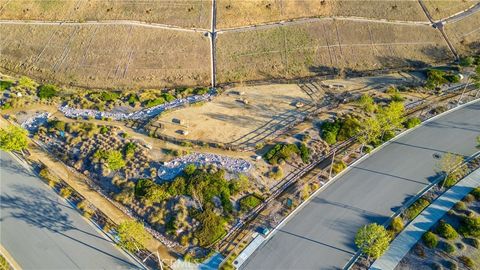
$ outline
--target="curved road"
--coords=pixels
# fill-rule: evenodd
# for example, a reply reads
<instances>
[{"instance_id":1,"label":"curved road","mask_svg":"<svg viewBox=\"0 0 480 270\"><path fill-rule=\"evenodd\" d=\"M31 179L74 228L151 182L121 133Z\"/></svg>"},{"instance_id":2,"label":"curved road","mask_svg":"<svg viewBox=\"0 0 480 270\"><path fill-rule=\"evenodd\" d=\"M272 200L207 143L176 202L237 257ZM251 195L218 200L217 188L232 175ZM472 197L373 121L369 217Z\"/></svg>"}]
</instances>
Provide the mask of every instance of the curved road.
<instances>
[{"instance_id":1,"label":"curved road","mask_svg":"<svg viewBox=\"0 0 480 270\"><path fill-rule=\"evenodd\" d=\"M314 197L270 238L242 265L242 269L342 269L356 252L353 240L358 228L365 224L374 222L382 224L407 201L431 183L435 176L434 168L437 160L432 156L437 153L451 152L469 156L476 152L476 138L480 133L480 100L474 103L433 120L398 139L359 163Z\"/></svg>"},{"instance_id":2,"label":"curved road","mask_svg":"<svg viewBox=\"0 0 480 270\"><path fill-rule=\"evenodd\" d=\"M109 240L105 238L74 209L50 189L39 179L28 170L23 167L7 153L0 151L0 216L0 243L23 269L144 269L129 256L119 249Z\"/></svg>"}]
</instances>

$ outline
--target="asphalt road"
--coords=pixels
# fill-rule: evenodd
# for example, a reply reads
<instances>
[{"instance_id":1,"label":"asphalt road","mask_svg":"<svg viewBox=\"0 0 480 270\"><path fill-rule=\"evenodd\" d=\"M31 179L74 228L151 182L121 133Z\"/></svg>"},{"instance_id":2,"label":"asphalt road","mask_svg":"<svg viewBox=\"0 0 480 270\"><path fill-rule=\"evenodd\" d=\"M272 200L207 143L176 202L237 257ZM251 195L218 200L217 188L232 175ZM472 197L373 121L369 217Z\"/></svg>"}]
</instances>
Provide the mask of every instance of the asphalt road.
<instances>
[{"instance_id":1,"label":"asphalt road","mask_svg":"<svg viewBox=\"0 0 480 270\"><path fill-rule=\"evenodd\" d=\"M356 252L353 240L358 228L365 224L374 222L382 224L401 206L429 184L435 177L434 167L437 161L432 155L439 153L451 152L468 156L476 152L476 138L480 133L480 101L431 121L403 136L361 162L338 179L323 191L319 193L287 222L249 258L242 268L247 269L342 269Z\"/></svg>"},{"instance_id":2,"label":"asphalt road","mask_svg":"<svg viewBox=\"0 0 480 270\"><path fill-rule=\"evenodd\" d=\"M142 267L126 254L113 245L111 241L105 238L74 209L34 175L23 167L7 153L0 151L0 192L0 243L23 269L137 269Z\"/></svg>"}]
</instances>

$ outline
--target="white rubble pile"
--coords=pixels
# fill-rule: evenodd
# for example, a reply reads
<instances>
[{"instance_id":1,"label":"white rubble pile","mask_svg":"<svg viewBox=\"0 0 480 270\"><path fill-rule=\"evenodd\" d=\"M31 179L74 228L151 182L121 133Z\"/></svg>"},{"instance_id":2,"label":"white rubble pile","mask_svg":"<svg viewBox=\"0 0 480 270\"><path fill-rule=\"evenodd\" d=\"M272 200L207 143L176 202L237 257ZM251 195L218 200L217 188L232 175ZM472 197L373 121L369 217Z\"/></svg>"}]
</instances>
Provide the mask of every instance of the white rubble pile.
<instances>
[{"instance_id":1,"label":"white rubble pile","mask_svg":"<svg viewBox=\"0 0 480 270\"><path fill-rule=\"evenodd\" d=\"M158 177L165 180L169 180L175 177L189 164L195 164L196 166L213 165L219 168L223 168L230 172L237 173L244 173L251 169L252 165L246 160L233 158L214 154L204 153L195 153L193 154L187 155L173 160L169 162L167 162L158 169Z\"/></svg>"},{"instance_id":2,"label":"white rubble pile","mask_svg":"<svg viewBox=\"0 0 480 270\"><path fill-rule=\"evenodd\" d=\"M33 131L35 130L41 125L48 121L49 116L50 118L50 114L49 112L46 112L42 113L38 113L28 119L21 124L21 127L29 131Z\"/></svg>"},{"instance_id":3,"label":"white rubble pile","mask_svg":"<svg viewBox=\"0 0 480 270\"><path fill-rule=\"evenodd\" d=\"M105 112L96 110L86 109L81 109L71 108L68 106L60 106L59 109L66 117L73 118L79 117L100 119L105 118L109 118L113 120L136 120L155 116L164 111L180 107L186 105L200 102L209 100L215 95L212 93L208 93L203 95L197 95L175 100L174 101L158 105L153 107L140 110L132 113L112 112Z\"/></svg>"}]
</instances>

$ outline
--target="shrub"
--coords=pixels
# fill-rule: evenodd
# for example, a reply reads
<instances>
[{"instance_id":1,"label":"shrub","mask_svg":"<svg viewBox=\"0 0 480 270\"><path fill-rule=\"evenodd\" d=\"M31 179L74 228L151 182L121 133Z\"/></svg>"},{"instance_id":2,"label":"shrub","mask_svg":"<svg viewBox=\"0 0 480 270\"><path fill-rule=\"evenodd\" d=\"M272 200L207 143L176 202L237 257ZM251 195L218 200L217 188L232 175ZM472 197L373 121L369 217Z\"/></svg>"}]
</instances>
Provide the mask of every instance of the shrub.
<instances>
[{"instance_id":1,"label":"shrub","mask_svg":"<svg viewBox=\"0 0 480 270\"><path fill-rule=\"evenodd\" d=\"M459 228L459 232L463 235L465 236L480 237L480 217L476 216L467 216L462 218L460 227Z\"/></svg>"},{"instance_id":2,"label":"shrub","mask_svg":"<svg viewBox=\"0 0 480 270\"><path fill-rule=\"evenodd\" d=\"M409 207L405 210L404 214L405 216L408 220L412 220L422 212L430 203L427 199L423 198L421 198L416 201Z\"/></svg>"},{"instance_id":3,"label":"shrub","mask_svg":"<svg viewBox=\"0 0 480 270\"><path fill-rule=\"evenodd\" d=\"M466 56L468 57L464 57L460 58L459 63L460 66L467 67L472 66L475 60L474 57L470 56Z\"/></svg>"},{"instance_id":4,"label":"shrub","mask_svg":"<svg viewBox=\"0 0 480 270\"><path fill-rule=\"evenodd\" d=\"M443 249L446 253L451 254L454 252L455 252L455 247L451 244L447 242L444 242L443 245Z\"/></svg>"},{"instance_id":5,"label":"shrub","mask_svg":"<svg viewBox=\"0 0 480 270\"><path fill-rule=\"evenodd\" d=\"M463 201L467 203L471 203L475 201L475 196L471 194L467 194L463 199Z\"/></svg>"},{"instance_id":6,"label":"shrub","mask_svg":"<svg viewBox=\"0 0 480 270\"><path fill-rule=\"evenodd\" d=\"M185 174L190 175L191 175L195 172L197 168L196 168L195 164L188 164L184 169Z\"/></svg>"},{"instance_id":7,"label":"shrub","mask_svg":"<svg viewBox=\"0 0 480 270\"><path fill-rule=\"evenodd\" d=\"M431 248L435 248L438 244L438 237L433 233L429 231L424 234L423 234L422 238L423 242L427 247Z\"/></svg>"},{"instance_id":8,"label":"shrub","mask_svg":"<svg viewBox=\"0 0 480 270\"><path fill-rule=\"evenodd\" d=\"M145 107L150 108L155 106L160 105L165 103L165 99L163 98L158 98L150 100L149 100L145 103Z\"/></svg>"},{"instance_id":9,"label":"shrub","mask_svg":"<svg viewBox=\"0 0 480 270\"><path fill-rule=\"evenodd\" d=\"M240 200L239 205L240 203L240 209L243 211L247 211L252 209L256 207L262 203L262 200L255 195L254 194L250 194L241 199Z\"/></svg>"},{"instance_id":10,"label":"shrub","mask_svg":"<svg viewBox=\"0 0 480 270\"><path fill-rule=\"evenodd\" d=\"M301 158L304 163L308 163L310 159L310 151L308 147L307 147L305 143L301 143L299 149Z\"/></svg>"},{"instance_id":11,"label":"shrub","mask_svg":"<svg viewBox=\"0 0 480 270\"><path fill-rule=\"evenodd\" d=\"M201 246L206 247L212 244L219 239L225 235L226 231L224 226L226 221L221 217L217 215L214 211L209 208L203 212L198 215L197 219L201 225L200 229L194 233L195 237L198 238L199 244Z\"/></svg>"},{"instance_id":12,"label":"shrub","mask_svg":"<svg viewBox=\"0 0 480 270\"><path fill-rule=\"evenodd\" d=\"M299 153L299 148L294 144L277 144L272 148L266 153L265 153L264 157L269 163L274 165L278 163L281 160L289 160L292 156L293 155Z\"/></svg>"},{"instance_id":13,"label":"shrub","mask_svg":"<svg viewBox=\"0 0 480 270\"><path fill-rule=\"evenodd\" d=\"M100 95L100 99L103 101L114 101L118 99L120 95L118 93L114 92L102 92Z\"/></svg>"},{"instance_id":14,"label":"shrub","mask_svg":"<svg viewBox=\"0 0 480 270\"><path fill-rule=\"evenodd\" d=\"M391 225L392 230L396 233L398 233L403 230L404 226L404 223L402 218L398 216L392 220Z\"/></svg>"},{"instance_id":15,"label":"shrub","mask_svg":"<svg viewBox=\"0 0 480 270\"><path fill-rule=\"evenodd\" d=\"M276 180L278 180L282 178L283 176L283 170L278 166L274 166L270 172L269 172L267 176Z\"/></svg>"},{"instance_id":16,"label":"shrub","mask_svg":"<svg viewBox=\"0 0 480 270\"><path fill-rule=\"evenodd\" d=\"M443 221L440 221L440 223L437 227L436 230L437 234L438 234L444 238L450 240L454 239L458 237L458 234L454 228L449 224Z\"/></svg>"},{"instance_id":17,"label":"shrub","mask_svg":"<svg viewBox=\"0 0 480 270\"><path fill-rule=\"evenodd\" d=\"M68 199L71 196L72 192L71 188L65 187L61 189L59 193L61 197L66 198L64 199Z\"/></svg>"},{"instance_id":18,"label":"shrub","mask_svg":"<svg viewBox=\"0 0 480 270\"><path fill-rule=\"evenodd\" d=\"M391 101L396 102L402 102L404 101L404 97L401 95L397 93L393 94L391 96Z\"/></svg>"},{"instance_id":19,"label":"shrub","mask_svg":"<svg viewBox=\"0 0 480 270\"><path fill-rule=\"evenodd\" d=\"M335 162L333 165L332 171L336 174L337 174L344 170L347 166L347 164L343 161L337 161L339 162Z\"/></svg>"},{"instance_id":20,"label":"shrub","mask_svg":"<svg viewBox=\"0 0 480 270\"><path fill-rule=\"evenodd\" d=\"M360 228L357 233L354 241L358 248L365 254L375 259L379 257L388 249L391 238L391 236L384 227L375 223L371 223L373 224L366 225Z\"/></svg>"},{"instance_id":21,"label":"shrub","mask_svg":"<svg viewBox=\"0 0 480 270\"><path fill-rule=\"evenodd\" d=\"M474 262L470 257L464 256L460 256L459 259L464 265L470 268L473 268L475 263Z\"/></svg>"},{"instance_id":22,"label":"shrub","mask_svg":"<svg viewBox=\"0 0 480 270\"><path fill-rule=\"evenodd\" d=\"M376 110L376 106L373 98L367 94L363 94L359 99L357 102L359 106L361 106L363 110L364 110L367 112L373 112Z\"/></svg>"},{"instance_id":23,"label":"shrub","mask_svg":"<svg viewBox=\"0 0 480 270\"><path fill-rule=\"evenodd\" d=\"M480 240L479 240L475 238L469 238L470 242L472 246L478 249L480 246Z\"/></svg>"},{"instance_id":24,"label":"shrub","mask_svg":"<svg viewBox=\"0 0 480 270\"><path fill-rule=\"evenodd\" d=\"M480 200L480 187L477 187L471 191L470 194L472 194L475 198L476 200Z\"/></svg>"},{"instance_id":25,"label":"shrub","mask_svg":"<svg viewBox=\"0 0 480 270\"><path fill-rule=\"evenodd\" d=\"M421 120L417 117L411 117L413 118L408 118L404 123L405 128L409 129L414 127L420 124L421 124Z\"/></svg>"},{"instance_id":26,"label":"shrub","mask_svg":"<svg viewBox=\"0 0 480 270\"><path fill-rule=\"evenodd\" d=\"M58 89L56 86L49 84L44 84L46 85L41 85L38 89L37 96L41 99L49 99L57 95Z\"/></svg>"},{"instance_id":27,"label":"shrub","mask_svg":"<svg viewBox=\"0 0 480 270\"><path fill-rule=\"evenodd\" d=\"M339 131L341 127L341 122L338 120L336 120L332 122L330 121L324 121L321 127L321 136L323 140L327 143L331 145L336 143L337 141L337 136Z\"/></svg>"},{"instance_id":28,"label":"shrub","mask_svg":"<svg viewBox=\"0 0 480 270\"><path fill-rule=\"evenodd\" d=\"M467 208L466 204L464 202L460 201L456 203L455 206L454 206L457 211L465 211Z\"/></svg>"},{"instance_id":29,"label":"shrub","mask_svg":"<svg viewBox=\"0 0 480 270\"><path fill-rule=\"evenodd\" d=\"M1 92L10 88L13 84L13 82L11 81L4 80L0 80L0 92Z\"/></svg>"},{"instance_id":30,"label":"shrub","mask_svg":"<svg viewBox=\"0 0 480 270\"><path fill-rule=\"evenodd\" d=\"M449 268L447 269L454 270L458 270L458 266L456 262L454 261L448 261L447 260L446 265Z\"/></svg>"}]
</instances>

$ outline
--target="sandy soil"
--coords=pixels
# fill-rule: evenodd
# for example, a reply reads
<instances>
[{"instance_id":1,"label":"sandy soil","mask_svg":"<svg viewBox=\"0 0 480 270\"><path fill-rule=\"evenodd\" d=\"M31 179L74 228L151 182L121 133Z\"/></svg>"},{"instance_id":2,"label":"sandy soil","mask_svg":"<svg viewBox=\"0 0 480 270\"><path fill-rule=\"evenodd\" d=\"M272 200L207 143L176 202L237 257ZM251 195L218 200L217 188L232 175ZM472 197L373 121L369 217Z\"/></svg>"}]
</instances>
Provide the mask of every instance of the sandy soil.
<instances>
[{"instance_id":1,"label":"sandy soil","mask_svg":"<svg viewBox=\"0 0 480 270\"><path fill-rule=\"evenodd\" d=\"M299 101L305 104L310 103L309 97L296 85L292 84L282 85L278 84L276 85L246 87L231 89L200 107L191 107L167 113L158 119L158 123L165 126L161 133L174 137L200 140L202 141L224 143L240 142L242 137L253 132L265 132L261 127L273 120L280 120L287 115L299 114L302 109L297 109L293 104ZM189 132L186 136L178 134L178 130L185 130ZM179 124L173 123L172 119L178 119L183 122ZM244 99L248 100L248 105L240 101ZM245 92L241 96L237 92Z\"/></svg>"}]
</instances>

